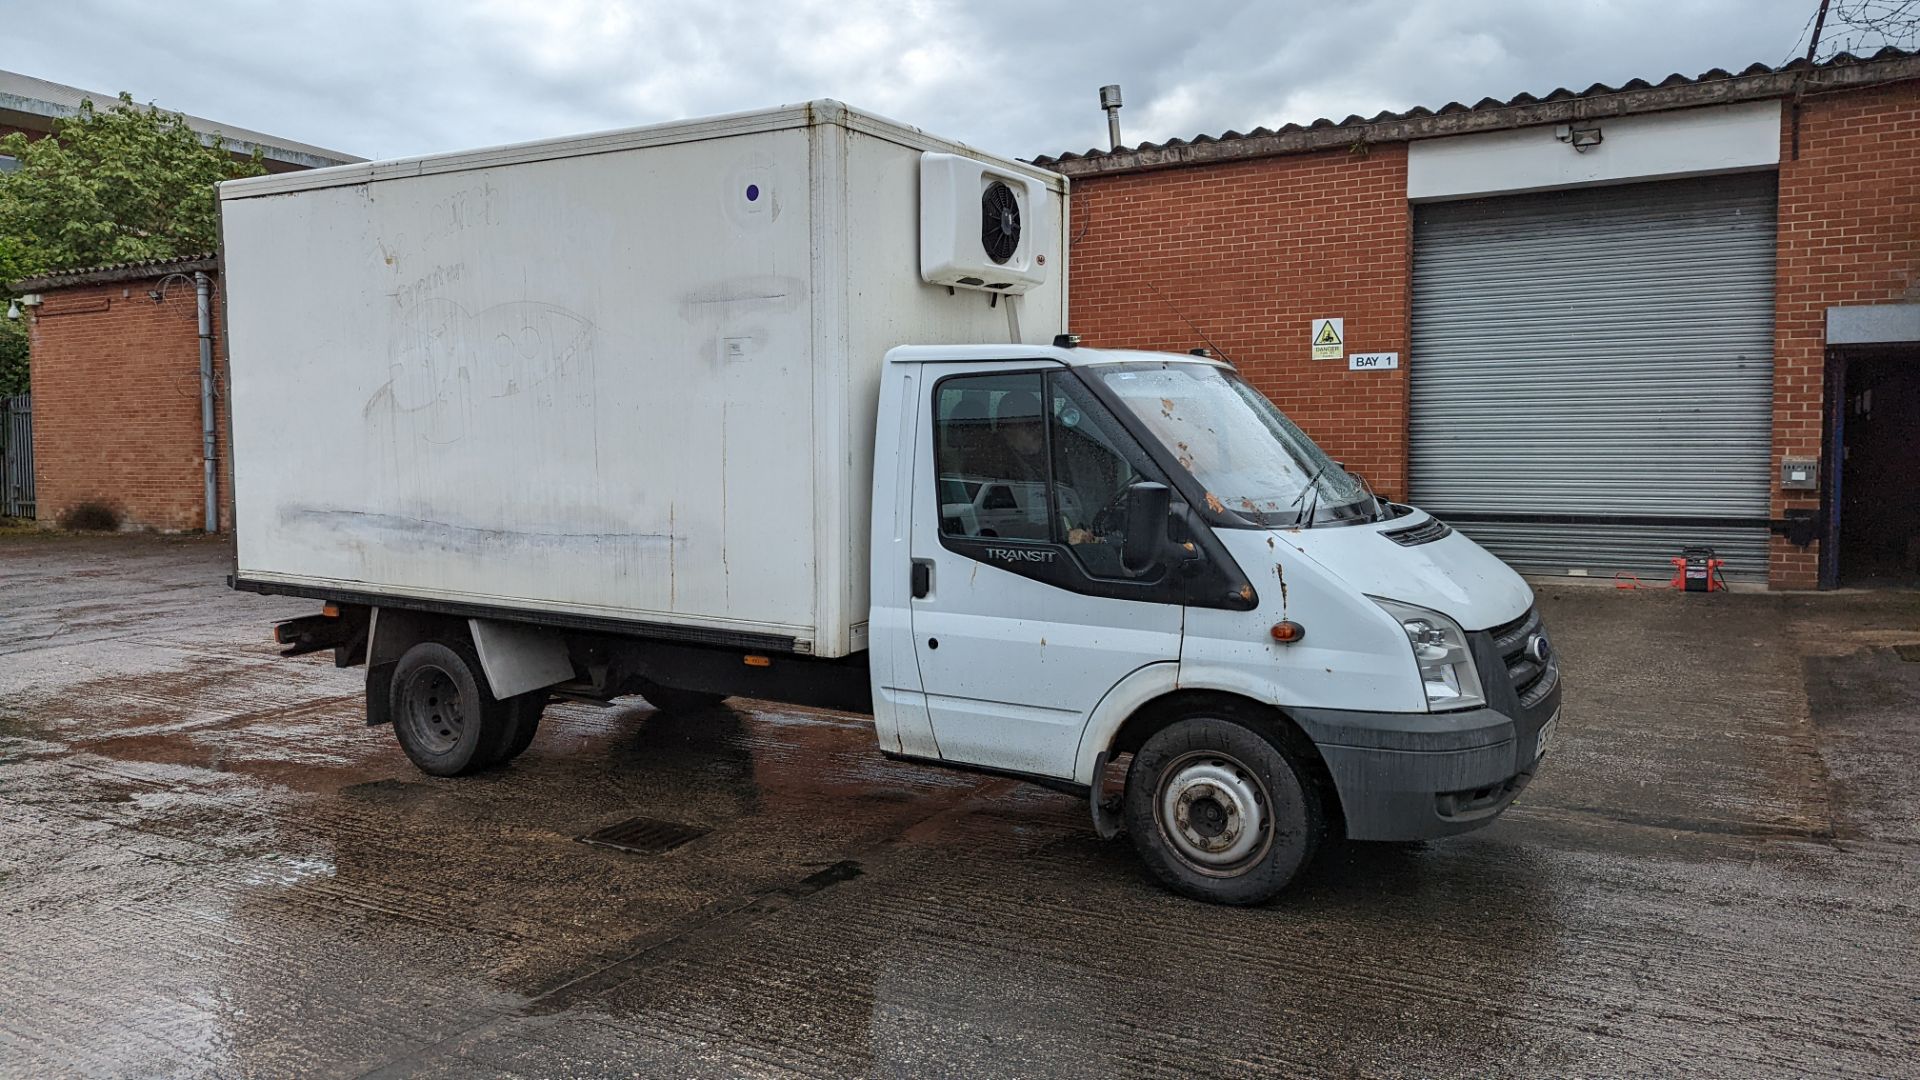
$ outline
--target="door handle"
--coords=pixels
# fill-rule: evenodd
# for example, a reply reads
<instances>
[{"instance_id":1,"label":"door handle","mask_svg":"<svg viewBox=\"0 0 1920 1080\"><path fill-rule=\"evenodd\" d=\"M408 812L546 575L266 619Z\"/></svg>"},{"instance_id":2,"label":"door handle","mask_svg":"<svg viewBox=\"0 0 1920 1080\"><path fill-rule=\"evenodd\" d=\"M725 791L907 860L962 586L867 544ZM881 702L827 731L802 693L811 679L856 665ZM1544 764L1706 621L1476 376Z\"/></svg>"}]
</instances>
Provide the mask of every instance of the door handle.
<instances>
[{"instance_id":1,"label":"door handle","mask_svg":"<svg viewBox=\"0 0 1920 1080\"><path fill-rule=\"evenodd\" d=\"M931 562L927 560L913 560L911 567L910 581L912 598L923 599L929 595L931 586L932 568Z\"/></svg>"}]
</instances>

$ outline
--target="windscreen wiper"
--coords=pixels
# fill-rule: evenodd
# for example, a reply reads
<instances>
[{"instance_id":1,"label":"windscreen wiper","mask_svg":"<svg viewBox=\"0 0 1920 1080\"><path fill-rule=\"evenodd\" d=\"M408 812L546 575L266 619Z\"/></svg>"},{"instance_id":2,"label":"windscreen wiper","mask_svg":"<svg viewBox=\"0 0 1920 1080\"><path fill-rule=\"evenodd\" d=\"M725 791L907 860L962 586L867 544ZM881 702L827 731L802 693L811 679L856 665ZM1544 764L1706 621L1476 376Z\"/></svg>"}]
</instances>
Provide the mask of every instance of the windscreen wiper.
<instances>
[{"instance_id":1,"label":"windscreen wiper","mask_svg":"<svg viewBox=\"0 0 1920 1080\"><path fill-rule=\"evenodd\" d=\"M1293 501L1293 505L1298 505L1311 493L1313 498L1294 519L1292 527L1300 527L1303 520L1310 522L1313 514L1317 509L1318 495L1318 481L1324 473L1332 464L1330 460L1325 462L1314 472L1301 492Z\"/></svg>"},{"instance_id":2,"label":"windscreen wiper","mask_svg":"<svg viewBox=\"0 0 1920 1080\"><path fill-rule=\"evenodd\" d=\"M1349 470L1349 474L1359 481L1368 496L1372 511L1372 520L1376 521L1385 519L1380 499L1365 476L1356 472Z\"/></svg>"}]
</instances>

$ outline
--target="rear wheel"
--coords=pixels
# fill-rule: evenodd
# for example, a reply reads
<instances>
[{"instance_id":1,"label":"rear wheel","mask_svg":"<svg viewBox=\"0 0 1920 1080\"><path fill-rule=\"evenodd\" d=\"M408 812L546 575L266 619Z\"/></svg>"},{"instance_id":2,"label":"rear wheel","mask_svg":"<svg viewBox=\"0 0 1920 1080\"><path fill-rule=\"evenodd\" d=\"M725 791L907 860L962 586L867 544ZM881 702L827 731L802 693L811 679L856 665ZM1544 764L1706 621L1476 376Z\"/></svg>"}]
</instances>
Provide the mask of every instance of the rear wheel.
<instances>
[{"instance_id":1,"label":"rear wheel","mask_svg":"<svg viewBox=\"0 0 1920 1080\"><path fill-rule=\"evenodd\" d=\"M390 713L401 748L420 770L436 776L462 775L483 769L497 760L514 733L510 706L494 697L486 686L479 661L470 646L463 642L425 641L410 647L396 665L390 684Z\"/></svg>"},{"instance_id":2,"label":"rear wheel","mask_svg":"<svg viewBox=\"0 0 1920 1080\"><path fill-rule=\"evenodd\" d=\"M691 712L713 708L725 700L727 695L666 687L649 681L643 684L640 693L645 700L661 712Z\"/></svg>"},{"instance_id":3,"label":"rear wheel","mask_svg":"<svg viewBox=\"0 0 1920 1080\"><path fill-rule=\"evenodd\" d=\"M1311 771L1294 762L1275 740L1236 720L1196 715L1157 732L1133 757L1123 801L1128 831L1143 862L1170 888L1194 898L1232 905L1261 904L1282 892L1311 859L1324 831L1322 804Z\"/></svg>"},{"instance_id":4,"label":"rear wheel","mask_svg":"<svg viewBox=\"0 0 1920 1080\"><path fill-rule=\"evenodd\" d=\"M528 748L536 735L539 724L550 698L547 690L538 690L515 696L507 700L511 713L512 734L498 761L502 763L515 759Z\"/></svg>"}]
</instances>

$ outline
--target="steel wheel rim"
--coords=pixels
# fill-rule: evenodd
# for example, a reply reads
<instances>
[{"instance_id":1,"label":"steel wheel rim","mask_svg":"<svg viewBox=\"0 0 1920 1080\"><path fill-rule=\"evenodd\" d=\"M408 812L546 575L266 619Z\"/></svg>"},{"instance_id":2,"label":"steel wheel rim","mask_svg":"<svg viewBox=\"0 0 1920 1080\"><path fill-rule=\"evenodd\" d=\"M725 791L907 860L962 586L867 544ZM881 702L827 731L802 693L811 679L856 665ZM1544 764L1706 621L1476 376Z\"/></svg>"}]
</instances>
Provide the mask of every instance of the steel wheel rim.
<instances>
[{"instance_id":1,"label":"steel wheel rim","mask_svg":"<svg viewBox=\"0 0 1920 1080\"><path fill-rule=\"evenodd\" d=\"M1271 847L1273 838L1272 804L1263 783L1252 770L1232 756L1218 751L1207 750L1188 753L1171 762L1162 772L1154 803L1156 822L1174 854L1195 871L1211 876L1233 877L1261 861Z\"/></svg>"},{"instance_id":2,"label":"steel wheel rim","mask_svg":"<svg viewBox=\"0 0 1920 1080\"><path fill-rule=\"evenodd\" d=\"M447 671L431 666L421 668L412 673L403 689L400 720L407 725L414 744L436 755L446 754L458 746L465 731L466 719L458 686Z\"/></svg>"}]
</instances>

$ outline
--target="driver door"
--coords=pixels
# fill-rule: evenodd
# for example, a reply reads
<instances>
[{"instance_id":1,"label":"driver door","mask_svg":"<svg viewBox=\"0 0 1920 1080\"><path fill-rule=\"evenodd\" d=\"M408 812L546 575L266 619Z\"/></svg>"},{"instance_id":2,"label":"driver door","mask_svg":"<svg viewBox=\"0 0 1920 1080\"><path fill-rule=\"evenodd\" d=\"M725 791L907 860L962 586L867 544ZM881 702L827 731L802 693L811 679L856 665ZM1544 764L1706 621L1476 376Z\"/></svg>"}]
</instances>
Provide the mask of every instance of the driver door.
<instances>
[{"instance_id":1,"label":"driver door","mask_svg":"<svg viewBox=\"0 0 1920 1080\"><path fill-rule=\"evenodd\" d=\"M1178 662L1184 610L1181 604L1138 599L1139 577L1121 568L1126 489L1137 480L1164 481L1125 429L1064 367L1036 368L1031 363L928 365L932 418L916 448L912 541L916 595L911 601L914 644L936 743L944 760L1044 776L1071 778L1082 729L1109 688L1143 665Z\"/></svg>"}]
</instances>

